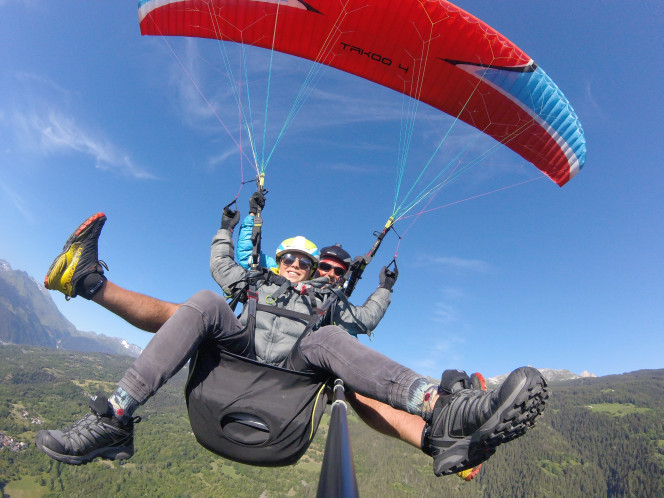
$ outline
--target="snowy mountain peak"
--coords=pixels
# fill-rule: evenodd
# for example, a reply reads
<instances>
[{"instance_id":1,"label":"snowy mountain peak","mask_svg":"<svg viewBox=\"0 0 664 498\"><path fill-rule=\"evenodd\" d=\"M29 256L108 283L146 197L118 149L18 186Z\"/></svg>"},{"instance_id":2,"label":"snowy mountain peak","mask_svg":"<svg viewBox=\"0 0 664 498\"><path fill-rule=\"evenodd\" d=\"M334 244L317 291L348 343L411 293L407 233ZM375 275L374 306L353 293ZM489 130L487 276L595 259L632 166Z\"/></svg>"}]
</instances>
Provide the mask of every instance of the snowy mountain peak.
<instances>
[{"instance_id":1,"label":"snowy mountain peak","mask_svg":"<svg viewBox=\"0 0 664 498\"><path fill-rule=\"evenodd\" d=\"M539 370L548 382L557 382L577 379L582 378L596 377L596 375L590 372L585 371L580 375L574 373L566 369L555 369L539 368ZM486 379L487 385L494 387L500 385L507 377L509 373L504 374Z\"/></svg>"}]
</instances>

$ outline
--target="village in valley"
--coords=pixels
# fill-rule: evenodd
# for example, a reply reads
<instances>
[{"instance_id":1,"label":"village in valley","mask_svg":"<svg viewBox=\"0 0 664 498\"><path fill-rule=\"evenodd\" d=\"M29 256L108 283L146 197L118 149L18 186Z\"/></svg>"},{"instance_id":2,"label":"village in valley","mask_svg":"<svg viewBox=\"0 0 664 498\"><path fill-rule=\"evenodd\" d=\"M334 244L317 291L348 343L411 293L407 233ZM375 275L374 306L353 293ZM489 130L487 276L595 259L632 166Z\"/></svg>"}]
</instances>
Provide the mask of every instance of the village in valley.
<instances>
[{"instance_id":1,"label":"village in valley","mask_svg":"<svg viewBox=\"0 0 664 498\"><path fill-rule=\"evenodd\" d=\"M11 436L1 431L0 432L0 451L7 449L10 451L17 452L26 449L29 445L29 443L17 441ZM40 425L44 423L39 417L31 417L27 411L24 411L21 416L25 419L29 419L31 424Z\"/></svg>"}]
</instances>

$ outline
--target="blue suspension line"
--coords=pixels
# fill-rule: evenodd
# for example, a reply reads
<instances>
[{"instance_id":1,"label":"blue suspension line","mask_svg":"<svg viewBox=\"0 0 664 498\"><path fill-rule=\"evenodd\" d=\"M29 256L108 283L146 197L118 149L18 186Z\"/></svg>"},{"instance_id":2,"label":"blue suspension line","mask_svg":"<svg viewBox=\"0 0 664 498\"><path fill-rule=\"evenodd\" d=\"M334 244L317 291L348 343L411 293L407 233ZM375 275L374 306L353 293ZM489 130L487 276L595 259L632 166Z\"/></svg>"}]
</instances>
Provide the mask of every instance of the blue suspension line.
<instances>
[{"instance_id":1,"label":"blue suspension line","mask_svg":"<svg viewBox=\"0 0 664 498\"><path fill-rule=\"evenodd\" d=\"M410 203L407 208L403 207L409 197L410 197L414 190L450 135L455 126L460 120L459 116L465 109L478 88L485 75L487 70L485 69L481 77L475 85L458 114L454 118L452 122L427 161L401 202L397 205L399 199L395 198L395 207L393 211L393 216L397 218L401 217L424 199L436 192L450 181L469 169L468 167L461 168L461 173L455 174L433 187L429 187L448 169L469 147L468 145L438 173L430 183L415 196L415 200ZM402 182L402 177L397 181ZM474 165L478 161L473 161Z\"/></svg>"}]
</instances>

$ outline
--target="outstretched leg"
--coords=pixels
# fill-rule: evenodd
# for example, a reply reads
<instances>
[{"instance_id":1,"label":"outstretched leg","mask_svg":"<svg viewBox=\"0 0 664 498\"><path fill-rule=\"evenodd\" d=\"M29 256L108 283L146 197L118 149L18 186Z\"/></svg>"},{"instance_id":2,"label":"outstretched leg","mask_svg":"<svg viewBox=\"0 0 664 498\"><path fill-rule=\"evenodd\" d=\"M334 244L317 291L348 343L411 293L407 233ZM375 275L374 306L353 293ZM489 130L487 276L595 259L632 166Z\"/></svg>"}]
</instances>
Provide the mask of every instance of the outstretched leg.
<instances>
[{"instance_id":1,"label":"outstretched leg","mask_svg":"<svg viewBox=\"0 0 664 498\"><path fill-rule=\"evenodd\" d=\"M201 291L180 307L156 334L142 353L124 375L114 396L121 392L125 398L121 407L111 403L103 396L97 396L91 404L91 413L66 429L53 431L43 430L37 434L36 443L39 448L52 458L62 462L78 465L86 463L97 457L112 459L125 459L133 455L133 409L146 401L173 375L190 359L204 341L209 341L209 347L220 347L238 354L245 354L249 339L235 315L222 297L210 291Z\"/></svg>"},{"instance_id":2,"label":"outstretched leg","mask_svg":"<svg viewBox=\"0 0 664 498\"><path fill-rule=\"evenodd\" d=\"M420 416L396 409L384 403L353 392L349 390L346 395L348 401L356 413L369 427L385 435L400 439L421 450L423 435L426 423ZM438 387L439 392L443 391L449 394L470 388L486 390L484 379L480 374L474 373L469 377L465 372L457 370L446 370Z\"/></svg>"},{"instance_id":3,"label":"outstretched leg","mask_svg":"<svg viewBox=\"0 0 664 498\"><path fill-rule=\"evenodd\" d=\"M393 408L386 404L350 391L346 393L347 400L358 415L368 426L382 434L400 439L421 450L422 433L425 427L425 422L421 417Z\"/></svg>"},{"instance_id":4,"label":"outstretched leg","mask_svg":"<svg viewBox=\"0 0 664 498\"><path fill-rule=\"evenodd\" d=\"M182 305L164 301L142 294L125 289L107 280L99 291L90 299L139 329L149 332L156 332L178 309Z\"/></svg>"},{"instance_id":5,"label":"outstretched leg","mask_svg":"<svg viewBox=\"0 0 664 498\"><path fill-rule=\"evenodd\" d=\"M421 376L357 341L338 327L328 326L320 329L301 341L299 352L293 359L294 364L302 362L312 370L324 371L341 378L349 388L363 395L388 404L394 408L418 415L427 423L422 438L423 451L434 458L434 473L439 476L455 473L475 466L489 458L498 446L524 434L542 412L549 395L545 380L537 370L531 367L523 367L512 372L498 390L464 389L454 392L446 392L444 378L437 387L428 378Z\"/></svg>"}]
</instances>

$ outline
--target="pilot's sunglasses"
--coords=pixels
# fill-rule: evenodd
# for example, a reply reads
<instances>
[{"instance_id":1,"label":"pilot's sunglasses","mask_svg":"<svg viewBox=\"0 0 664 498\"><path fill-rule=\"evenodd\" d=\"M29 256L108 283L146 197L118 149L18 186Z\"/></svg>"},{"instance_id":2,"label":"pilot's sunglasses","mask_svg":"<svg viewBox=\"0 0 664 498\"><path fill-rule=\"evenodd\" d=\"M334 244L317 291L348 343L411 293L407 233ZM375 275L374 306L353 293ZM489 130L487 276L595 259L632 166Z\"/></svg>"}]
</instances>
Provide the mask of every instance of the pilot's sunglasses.
<instances>
[{"instance_id":1,"label":"pilot's sunglasses","mask_svg":"<svg viewBox=\"0 0 664 498\"><path fill-rule=\"evenodd\" d=\"M326 262L321 262L318 267L319 269L320 270L324 272L328 272L332 270L336 276L341 276L347 271L343 268L338 266L334 266Z\"/></svg>"},{"instance_id":2,"label":"pilot's sunglasses","mask_svg":"<svg viewBox=\"0 0 664 498\"><path fill-rule=\"evenodd\" d=\"M299 262L299 268L306 271L313 267L313 260L306 256L300 254L286 253L280 258L280 262L287 266L292 266L297 259Z\"/></svg>"}]
</instances>

